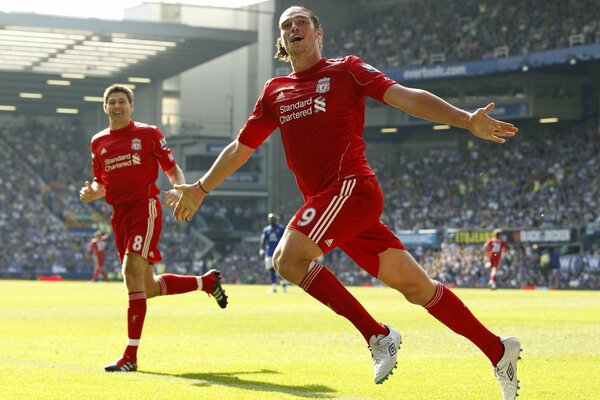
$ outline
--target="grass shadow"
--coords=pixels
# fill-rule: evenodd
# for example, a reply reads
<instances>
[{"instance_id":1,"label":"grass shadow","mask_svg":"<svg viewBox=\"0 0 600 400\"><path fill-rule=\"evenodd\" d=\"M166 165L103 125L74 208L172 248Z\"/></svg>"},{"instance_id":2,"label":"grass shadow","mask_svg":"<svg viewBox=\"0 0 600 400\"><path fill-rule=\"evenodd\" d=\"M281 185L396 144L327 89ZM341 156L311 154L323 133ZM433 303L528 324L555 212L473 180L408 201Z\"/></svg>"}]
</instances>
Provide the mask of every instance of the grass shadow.
<instances>
[{"instance_id":1,"label":"grass shadow","mask_svg":"<svg viewBox=\"0 0 600 400\"><path fill-rule=\"evenodd\" d=\"M279 374L281 372L265 369L254 371L217 372L197 373L169 374L163 373L138 371L138 373L165 377L169 377L176 380L183 380L188 381L195 386L207 386L216 385L256 391L283 393L301 397L310 397L333 398L338 397L332 394L337 390L326 386L317 384L297 385L286 385L275 383L243 378L244 375L267 374Z\"/></svg>"}]
</instances>

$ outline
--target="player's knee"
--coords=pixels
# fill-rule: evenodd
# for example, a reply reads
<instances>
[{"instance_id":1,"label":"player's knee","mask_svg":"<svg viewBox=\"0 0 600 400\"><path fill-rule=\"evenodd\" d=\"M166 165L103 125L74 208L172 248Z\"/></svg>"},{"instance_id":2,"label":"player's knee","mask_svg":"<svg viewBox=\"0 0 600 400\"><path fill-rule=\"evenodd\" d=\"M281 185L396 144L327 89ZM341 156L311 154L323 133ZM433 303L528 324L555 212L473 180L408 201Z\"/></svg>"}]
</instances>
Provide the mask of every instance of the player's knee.
<instances>
[{"instance_id":1,"label":"player's knee","mask_svg":"<svg viewBox=\"0 0 600 400\"><path fill-rule=\"evenodd\" d=\"M289 253L282 249L277 248L273 256L273 265L277 272L284 278L289 280L294 278L296 274L297 268L298 261Z\"/></svg>"},{"instance_id":2,"label":"player's knee","mask_svg":"<svg viewBox=\"0 0 600 400\"><path fill-rule=\"evenodd\" d=\"M160 295L160 286L157 280L155 278L150 285L148 282L145 286L146 293L146 297L149 298L155 297Z\"/></svg>"},{"instance_id":3,"label":"player's knee","mask_svg":"<svg viewBox=\"0 0 600 400\"><path fill-rule=\"evenodd\" d=\"M427 303L430 299L429 291L420 284L416 282L404 282L400 287L396 289L401 292L408 302L419 305L423 305Z\"/></svg>"},{"instance_id":4,"label":"player's knee","mask_svg":"<svg viewBox=\"0 0 600 400\"><path fill-rule=\"evenodd\" d=\"M280 267L282 260L283 251L278 247L277 247L272 257L272 265L275 270L281 274L280 269Z\"/></svg>"}]
</instances>

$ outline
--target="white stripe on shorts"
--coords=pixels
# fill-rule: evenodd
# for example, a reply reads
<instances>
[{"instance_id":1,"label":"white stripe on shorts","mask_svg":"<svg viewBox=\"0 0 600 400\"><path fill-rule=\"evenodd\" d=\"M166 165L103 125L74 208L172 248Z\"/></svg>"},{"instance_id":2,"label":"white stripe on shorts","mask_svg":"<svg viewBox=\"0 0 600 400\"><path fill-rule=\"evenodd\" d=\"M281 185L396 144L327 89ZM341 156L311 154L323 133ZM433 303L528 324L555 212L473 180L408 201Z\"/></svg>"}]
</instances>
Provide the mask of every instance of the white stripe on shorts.
<instances>
[{"instance_id":1,"label":"white stripe on shorts","mask_svg":"<svg viewBox=\"0 0 600 400\"><path fill-rule=\"evenodd\" d=\"M334 196L332 200L311 231L308 237L317 244L322 238L325 233L342 208L345 202L349 199L356 184L356 179L343 181L339 196Z\"/></svg>"},{"instance_id":2,"label":"white stripe on shorts","mask_svg":"<svg viewBox=\"0 0 600 400\"><path fill-rule=\"evenodd\" d=\"M142 257L147 259L148 257L149 248L153 234L154 226L154 222L157 216L156 207L156 199L150 197L149 202L149 215L148 219L146 236L144 242L143 248L141 253Z\"/></svg>"}]
</instances>

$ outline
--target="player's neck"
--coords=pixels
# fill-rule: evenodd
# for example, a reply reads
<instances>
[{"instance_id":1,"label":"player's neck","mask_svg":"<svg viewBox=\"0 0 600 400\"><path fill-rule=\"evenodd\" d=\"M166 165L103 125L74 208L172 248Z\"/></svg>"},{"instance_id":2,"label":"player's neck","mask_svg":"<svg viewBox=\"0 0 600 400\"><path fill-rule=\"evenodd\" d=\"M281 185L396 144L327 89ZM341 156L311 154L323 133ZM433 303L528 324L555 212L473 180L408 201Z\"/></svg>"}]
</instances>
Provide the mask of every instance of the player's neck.
<instances>
[{"instance_id":1,"label":"player's neck","mask_svg":"<svg viewBox=\"0 0 600 400\"><path fill-rule=\"evenodd\" d=\"M130 120L126 121L111 121L113 120L109 121L109 126L110 130L118 130L126 127L130 124Z\"/></svg>"},{"instance_id":2,"label":"player's neck","mask_svg":"<svg viewBox=\"0 0 600 400\"><path fill-rule=\"evenodd\" d=\"M290 61L293 72L298 73L306 70L311 68L321 60L321 56L319 52L315 52L310 54L302 54L295 56L290 56Z\"/></svg>"}]
</instances>

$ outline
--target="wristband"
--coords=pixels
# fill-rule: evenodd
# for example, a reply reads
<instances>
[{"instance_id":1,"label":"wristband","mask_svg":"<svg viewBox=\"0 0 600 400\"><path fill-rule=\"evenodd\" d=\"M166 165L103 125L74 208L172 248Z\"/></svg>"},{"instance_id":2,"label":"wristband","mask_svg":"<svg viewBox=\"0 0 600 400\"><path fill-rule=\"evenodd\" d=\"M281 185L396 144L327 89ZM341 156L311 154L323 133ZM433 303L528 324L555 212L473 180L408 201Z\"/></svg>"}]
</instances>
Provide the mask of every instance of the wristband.
<instances>
[{"instance_id":1,"label":"wristband","mask_svg":"<svg viewBox=\"0 0 600 400\"><path fill-rule=\"evenodd\" d=\"M197 182L197 183L200 189L206 194L210 193L209 192L203 188L203 187L200 181Z\"/></svg>"}]
</instances>

